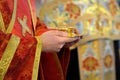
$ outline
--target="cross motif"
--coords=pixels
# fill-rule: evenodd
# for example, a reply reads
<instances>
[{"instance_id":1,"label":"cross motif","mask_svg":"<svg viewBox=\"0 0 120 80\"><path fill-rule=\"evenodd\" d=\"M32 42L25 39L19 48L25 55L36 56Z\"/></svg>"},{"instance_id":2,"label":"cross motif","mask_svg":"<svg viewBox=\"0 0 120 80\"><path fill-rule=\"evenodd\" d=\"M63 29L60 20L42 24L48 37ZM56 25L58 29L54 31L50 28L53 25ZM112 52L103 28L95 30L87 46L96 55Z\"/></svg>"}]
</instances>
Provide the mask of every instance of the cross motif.
<instances>
[{"instance_id":1,"label":"cross motif","mask_svg":"<svg viewBox=\"0 0 120 80\"><path fill-rule=\"evenodd\" d=\"M20 19L18 16L18 22L21 24L22 28L22 34L24 37L26 32L27 32L31 34L31 32L27 24L27 17L25 16L24 15L23 19Z\"/></svg>"}]
</instances>

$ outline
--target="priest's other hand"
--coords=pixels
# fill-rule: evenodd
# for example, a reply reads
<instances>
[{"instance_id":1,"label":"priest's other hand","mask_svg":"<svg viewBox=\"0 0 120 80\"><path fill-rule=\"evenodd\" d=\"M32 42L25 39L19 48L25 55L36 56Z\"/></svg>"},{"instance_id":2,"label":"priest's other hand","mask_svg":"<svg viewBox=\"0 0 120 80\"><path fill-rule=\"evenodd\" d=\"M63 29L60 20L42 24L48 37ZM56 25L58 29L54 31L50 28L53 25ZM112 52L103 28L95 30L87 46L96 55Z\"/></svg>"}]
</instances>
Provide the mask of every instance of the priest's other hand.
<instances>
[{"instance_id":1,"label":"priest's other hand","mask_svg":"<svg viewBox=\"0 0 120 80\"><path fill-rule=\"evenodd\" d=\"M42 51L45 52L58 52L62 49L60 48L64 48L62 47L67 43L73 42L79 39L77 38L79 37L71 37L73 38L68 37L68 33L63 31L55 30L52 30L45 32L40 36L42 40Z\"/></svg>"}]
</instances>

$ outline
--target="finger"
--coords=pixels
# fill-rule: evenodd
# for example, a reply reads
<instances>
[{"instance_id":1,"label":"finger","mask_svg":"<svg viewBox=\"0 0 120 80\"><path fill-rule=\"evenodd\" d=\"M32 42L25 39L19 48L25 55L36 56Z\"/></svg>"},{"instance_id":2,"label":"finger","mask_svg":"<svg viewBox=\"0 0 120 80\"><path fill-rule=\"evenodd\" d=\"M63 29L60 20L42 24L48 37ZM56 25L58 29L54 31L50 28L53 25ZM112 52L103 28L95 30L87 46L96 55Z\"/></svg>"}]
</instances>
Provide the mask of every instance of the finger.
<instances>
[{"instance_id":1,"label":"finger","mask_svg":"<svg viewBox=\"0 0 120 80\"><path fill-rule=\"evenodd\" d=\"M67 47L69 47L77 43L79 40L74 40L76 41L66 43L64 46Z\"/></svg>"},{"instance_id":2,"label":"finger","mask_svg":"<svg viewBox=\"0 0 120 80\"><path fill-rule=\"evenodd\" d=\"M66 43L72 42L78 40L80 38L76 37L72 38L67 37L63 37L62 41Z\"/></svg>"},{"instance_id":3,"label":"finger","mask_svg":"<svg viewBox=\"0 0 120 80\"><path fill-rule=\"evenodd\" d=\"M56 49L56 52L62 51L61 50L64 46L66 44L62 44Z\"/></svg>"},{"instance_id":4,"label":"finger","mask_svg":"<svg viewBox=\"0 0 120 80\"><path fill-rule=\"evenodd\" d=\"M68 37L68 33L63 31L57 31L56 29L56 35L59 36L64 37Z\"/></svg>"}]
</instances>

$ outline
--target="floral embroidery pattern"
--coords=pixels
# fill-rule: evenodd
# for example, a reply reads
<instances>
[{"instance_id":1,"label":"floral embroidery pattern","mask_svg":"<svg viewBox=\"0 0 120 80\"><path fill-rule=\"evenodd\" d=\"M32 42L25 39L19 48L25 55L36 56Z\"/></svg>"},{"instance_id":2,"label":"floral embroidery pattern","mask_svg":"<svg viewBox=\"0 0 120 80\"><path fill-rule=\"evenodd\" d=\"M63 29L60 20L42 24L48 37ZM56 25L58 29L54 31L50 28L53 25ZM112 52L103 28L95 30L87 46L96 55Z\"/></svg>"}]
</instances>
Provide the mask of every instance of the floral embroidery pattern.
<instances>
[{"instance_id":1,"label":"floral embroidery pattern","mask_svg":"<svg viewBox=\"0 0 120 80\"><path fill-rule=\"evenodd\" d=\"M107 55L106 57L105 55L104 62L105 67L110 68L111 67L113 62L112 57L111 55Z\"/></svg>"},{"instance_id":2,"label":"floral embroidery pattern","mask_svg":"<svg viewBox=\"0 0 120 80\"><path fill-rule=\"evenodd\" d=\"M66 9L65 10L70 14L70 18L78 18L80 15L80 11L81 13L80 9L76 4L72 3L68 3L67 5L66 3Z\"/></svg>"},{"instance_id":3,"label":"floral embroidery pattern","mask_svg":"<svg viewBox=\"0 0 120 80\"><path fill-rule=\"evenodd\" d=\"M98 60L95 58L91 56L89 57L87 57L83 62L83 68L84 68L88 71L96 70L99 65Z\"/></svg>"}]
</instances>

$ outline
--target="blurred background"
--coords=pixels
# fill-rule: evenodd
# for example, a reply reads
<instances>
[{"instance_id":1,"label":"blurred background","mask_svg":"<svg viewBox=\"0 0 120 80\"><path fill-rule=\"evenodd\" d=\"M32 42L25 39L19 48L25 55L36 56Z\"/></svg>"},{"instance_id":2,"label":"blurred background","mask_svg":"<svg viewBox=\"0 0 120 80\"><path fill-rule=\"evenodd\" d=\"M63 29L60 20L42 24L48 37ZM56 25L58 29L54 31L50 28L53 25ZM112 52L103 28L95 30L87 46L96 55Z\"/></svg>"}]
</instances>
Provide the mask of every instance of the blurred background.
<instances>
[{"instance_id":1,"label":"blurred background","mask_svg":"<svg viewBox=\"0 0 120 80\"><path fill-rule=\"evenodd\" d=\"M120 0L37 0L36 4L37 10L37 14L41 21L43 21L48 27L49 28L54 28L62 26L73 26L78 29L79 34L83 34L87 37L84 37L78 42L76 47L71 49L71 56L67 74L67 76L66 80L119 80L120 78L120 30Z\"/></svg>"}]
</instances>

